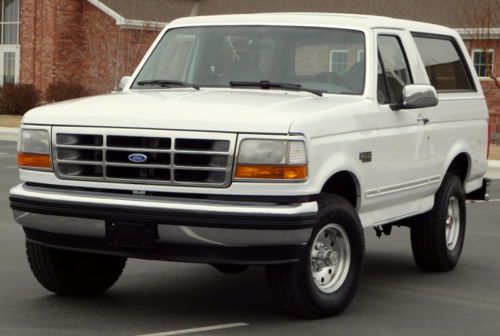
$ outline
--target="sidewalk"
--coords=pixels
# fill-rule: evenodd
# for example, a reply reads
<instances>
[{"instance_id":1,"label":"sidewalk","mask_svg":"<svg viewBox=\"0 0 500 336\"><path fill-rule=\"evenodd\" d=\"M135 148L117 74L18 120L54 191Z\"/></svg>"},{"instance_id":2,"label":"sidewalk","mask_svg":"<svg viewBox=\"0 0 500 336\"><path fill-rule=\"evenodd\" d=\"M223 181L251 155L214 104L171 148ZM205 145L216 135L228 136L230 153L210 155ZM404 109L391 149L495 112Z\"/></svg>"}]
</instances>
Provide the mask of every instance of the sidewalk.
<instances>
[{"instance_id":1,"label":"sidewalk","mask_svg":"<svg viewBox=\"0 0 500 336\"><path fill-rule=\"evenodd\" d=\"M17 141L18 139L19 129L14 127L0 127L0 141Z\"/></svg>"},{"instance_id":2,"label":"sidewalk","mask_svg":"<svg viewBox=\"0 0 500 336\"><path fill-rule=\"evenodd\" d=\"M489 160L488 163L488 170L486 176L487 177L493 179L500 179L500 160Z\"/></svg>"}]
</instances>

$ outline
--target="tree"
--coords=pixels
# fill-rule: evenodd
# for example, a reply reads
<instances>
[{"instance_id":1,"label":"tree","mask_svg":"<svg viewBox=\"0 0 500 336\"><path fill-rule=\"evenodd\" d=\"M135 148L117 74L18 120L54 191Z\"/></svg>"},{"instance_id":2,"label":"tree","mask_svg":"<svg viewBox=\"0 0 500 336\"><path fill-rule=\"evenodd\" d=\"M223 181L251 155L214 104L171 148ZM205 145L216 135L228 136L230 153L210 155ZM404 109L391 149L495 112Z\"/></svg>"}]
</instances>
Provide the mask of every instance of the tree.
<instances>
[{"instance_id":1,"label":"tree","mask_svg":"<svg viewBox=\"0 0 500 336\"><path fill-rule=\"evenodd\" d=\"M84 44L77 48L82 58L88 66L81 70L87 72L89 77L93 79L91 85L93 89L99 92L107 92L117 89L120 78L125 75L130 75L137 65L156 35L158 34L158 29L151 28L146 24L140 27L135 27L131 29L117 26L110 20L96 20L91 24L87 24L83 34Z\"/></svg>"},{"instance_id":2,"label":"tree","mask_svg":"<svg viewBox=\"0 0 500 336\"><path fill-rule=\"evenodd\" d=\"M489 57L489 50L493 49L497 46L498 36L494 36L494 28L498 28L498 15L500 12L500 0L467 0L461 2L462 6L457 6L458 11L457 16L459 21L465 29L465 38L470 49L478 49L482 51L484 56L484 61L486 72L486 76L492 79L496 87L500 90L500 82L497 70L492 67L493 58Z\"/></svg>"}]
</instances>

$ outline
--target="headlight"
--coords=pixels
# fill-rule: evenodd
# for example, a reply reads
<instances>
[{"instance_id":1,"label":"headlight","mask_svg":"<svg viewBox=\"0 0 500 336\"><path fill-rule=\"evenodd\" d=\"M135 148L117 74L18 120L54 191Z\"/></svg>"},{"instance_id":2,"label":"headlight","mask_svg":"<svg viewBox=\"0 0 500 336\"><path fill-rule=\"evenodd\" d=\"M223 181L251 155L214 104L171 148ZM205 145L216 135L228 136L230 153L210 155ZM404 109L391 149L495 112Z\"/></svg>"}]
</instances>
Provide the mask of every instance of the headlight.
<instances>
[{"instance_id":1,"label":"headlight","mask_svg":"<svg viewBox=\"0 0 500 336\"><path fill-rule=\"evenodd\" d=\"M240 179L261 179L284 180L303 180L307 179L307 159L304 141L298 140L278 140L256 139L245 139L240 144L237 164L235 172L235 178Z\"/></svg>"},{"instance_id":2,"label":"headlight","mask_svg":"<svg viewBox=\"0 0 500 336\"><path fill-rule=\"evenodd\" d=\"M34 168L51 169L52 167L50 156L50 137L48 131L40 129L21 129L18 145L18 166L25 168Z\"/></svg>"}]
</instances>

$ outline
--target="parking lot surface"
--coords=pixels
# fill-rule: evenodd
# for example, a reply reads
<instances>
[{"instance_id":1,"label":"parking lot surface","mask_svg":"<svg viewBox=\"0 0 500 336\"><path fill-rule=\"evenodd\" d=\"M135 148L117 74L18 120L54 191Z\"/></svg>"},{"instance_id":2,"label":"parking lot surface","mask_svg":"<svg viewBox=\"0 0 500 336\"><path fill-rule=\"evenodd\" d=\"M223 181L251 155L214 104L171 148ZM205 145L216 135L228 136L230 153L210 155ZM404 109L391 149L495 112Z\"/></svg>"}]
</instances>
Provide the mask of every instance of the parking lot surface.
<instances>
[{"instance_id":1,"label":"parking lot surface","mask_svg":"<svg viewBox=\"0 0 500 336\"><path fill-rule=\"evenodd\" d=\"M291 318L276 307L272 301L263 269L254 268L237 275L224 275L207 265L130 260L122 277L112 289L102 296L76 299L55 296L40 287L31 274L24 253L24 238L22 230L13 220L8 202L8 189L19 182L15 162L15 142L0 142L0 335L144 335L148 334L169 335L185 334L196 335L396 335L500 335L500 180L493 182L492 202L469 203L466 240L460 263L454 271L442 274L422 273L416 267L412 259L408 228L394 229L391 236L377 239L373 230L366 230L367 250L366 262L360 290L350 307L339 317L313 321Z\"/></svg>"}]
</instances>

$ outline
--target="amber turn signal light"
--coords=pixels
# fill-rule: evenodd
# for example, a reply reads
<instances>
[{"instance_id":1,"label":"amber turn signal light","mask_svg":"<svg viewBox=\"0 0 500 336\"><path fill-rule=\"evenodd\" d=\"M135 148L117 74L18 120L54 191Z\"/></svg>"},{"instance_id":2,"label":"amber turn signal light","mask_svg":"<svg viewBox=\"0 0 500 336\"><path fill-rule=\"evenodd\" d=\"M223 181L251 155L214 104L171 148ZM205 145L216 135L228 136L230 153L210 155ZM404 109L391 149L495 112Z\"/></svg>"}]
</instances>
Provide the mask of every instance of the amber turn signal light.
<instances>
[{"instance_id":1,"label":"amber turn signal light","mask_svg":"<svg viewBox=\"0 0 500 336\"><path fill-rule=\"evenodd\" d=\"M19 152L17 156L17 162L20 167L34 168L38 168L51 169L52 165L49 154L35 154Z\"/></svg>"},{"instance_id":2,"label":"amber turn signal light","mask_svg":"<svg viewBox=\"0 0 500 336\"><path fill-rule=\"evenodd\" d=\"M296 180L303 180L307 178L307 166L303 165L297 166L273 165L248 165L238 164L236 168L235 176L236 178L257 179L273 179Z\"/></svg>"}]
</instances>

